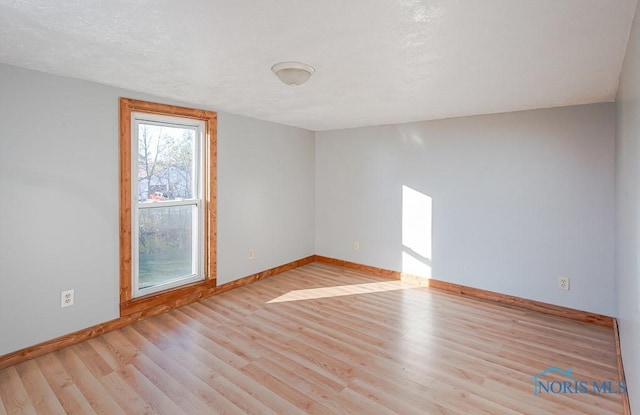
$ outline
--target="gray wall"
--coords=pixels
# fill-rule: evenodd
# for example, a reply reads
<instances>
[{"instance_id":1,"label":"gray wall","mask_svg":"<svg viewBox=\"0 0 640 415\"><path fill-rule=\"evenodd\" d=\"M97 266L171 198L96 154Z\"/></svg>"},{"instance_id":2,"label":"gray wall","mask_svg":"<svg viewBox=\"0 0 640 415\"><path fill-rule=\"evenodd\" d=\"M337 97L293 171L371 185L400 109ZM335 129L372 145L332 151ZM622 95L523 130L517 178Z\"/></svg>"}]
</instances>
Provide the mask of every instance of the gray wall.
<instances>
[{"instance_id":1,"label":"gray wall","mask_svg":"<svg viewBox=\"0 0 640 415\"><path fill-rule=\"evenodd\" d=\"M253 273L314 254L314 174L315 152L313 132L228 114L219 114L218 197L218 282L225 283ZM247 261L249 249L254 249L256 259Z\"/></svg>"},{"instance_id":2,"label":"gray wall","mask_svg":"<svg viewBox=\"0 0 640 415\"><path fill-rule=\"evenodd\" d=\"M640 271L638 260L640 249L640 182L639 178L640 168L640 18L636 12L631 32L620 82L617 100L617 113L618 117L616 146L617 224L616 254L617 300L621 346L630 399L633 413L640 414Z\"/></svg>"},{"instance_id":3,"label":"gray wall","mask_svg":"<svg viewBox=\"0 0 640 415\"><path fill-rule=\"evenodd\" d=\"M119 317L118 193L118 96L164 101L132 92L81 81L0 65L0 293L0 355ZM314 253L313 227L314 137L312 132L219 112L218 276L222 283L309 255ZM60 309L60 290L75 288L75 307ZM248 261L246 251L251 248L256 250L256 260Z\"/></svg>"},{"instance_id":4,"label":"gray wall","mask_svg":"<svg viewBox=\"0 0 640 415\"><path fill-rule=\"evenodd\" d=\"M608 315L615 316L614 241L614 156L615 104L598 104L398 125L320 132L316 133L316 250L318 254L409 273L421 272L441 280ZM403 241L403 219L417 216L416 227L423 228L424 244L432 246L430 254L412 239ZM416 195L420 211L412 213L409 198L403 203L403 185ZM560 291L557 287L559 275L571 276L571 291ZM360 251L353 250L353 241L360 241ZM432 215L427 211L429 199L432 205Z\"/></svg>"}]
</instances>

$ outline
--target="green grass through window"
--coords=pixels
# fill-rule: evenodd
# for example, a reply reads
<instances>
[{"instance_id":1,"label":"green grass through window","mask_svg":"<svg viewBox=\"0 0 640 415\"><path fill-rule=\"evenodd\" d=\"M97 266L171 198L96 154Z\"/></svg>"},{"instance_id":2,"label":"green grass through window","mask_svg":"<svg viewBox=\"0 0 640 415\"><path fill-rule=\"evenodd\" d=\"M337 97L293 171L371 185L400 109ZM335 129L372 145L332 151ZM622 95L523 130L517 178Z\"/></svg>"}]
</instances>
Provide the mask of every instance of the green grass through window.
<instances>
[{"instance_id":1,"label":"green grass through window","mask_svg":"<svg viewBox=\"0 0 640 415\"><path fill-rule=\"evenodd\" d=\"M176 252L156 254L141 254L139 258L139 288L146 288L192 275L192 260L190 250L183 252Z\"/></svg>"}]
</instances>

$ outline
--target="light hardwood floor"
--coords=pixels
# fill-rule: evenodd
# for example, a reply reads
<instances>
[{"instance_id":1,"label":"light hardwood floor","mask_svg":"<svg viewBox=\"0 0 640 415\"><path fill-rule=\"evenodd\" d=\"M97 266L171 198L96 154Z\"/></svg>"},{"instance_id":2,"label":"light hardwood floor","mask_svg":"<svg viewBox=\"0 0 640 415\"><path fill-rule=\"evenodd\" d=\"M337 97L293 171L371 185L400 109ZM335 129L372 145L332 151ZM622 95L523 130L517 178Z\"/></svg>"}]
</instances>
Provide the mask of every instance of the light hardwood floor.
<instances>
[{"instance_id":1,"label":"light hardwood floor","mask_svg":"<svg viewBox=\"0 0 640 415\"><path fill-rule=\"evenodd\" d=\"M620 395L588 394L533 394L533 376L551 366L571 368L575 380L617 382L618 377L612 329L605 328L459 296L325 264L314 263L169 312L70 347L0 371L0 415L21 413L190 414L295 414L306 413L331 414L623 414ZM563 378L553 375L548 380Z\"/></svg>"}]
</instances>

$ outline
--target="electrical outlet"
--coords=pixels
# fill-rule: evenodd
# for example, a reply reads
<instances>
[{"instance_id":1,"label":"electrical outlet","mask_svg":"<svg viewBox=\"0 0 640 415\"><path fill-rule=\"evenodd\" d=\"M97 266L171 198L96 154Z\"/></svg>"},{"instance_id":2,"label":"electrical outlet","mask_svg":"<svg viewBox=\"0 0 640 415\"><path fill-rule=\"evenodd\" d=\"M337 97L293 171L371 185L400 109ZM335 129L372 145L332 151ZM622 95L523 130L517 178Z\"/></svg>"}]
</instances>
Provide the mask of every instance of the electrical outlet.
<instances>
[{"instance_id":1,"label":"electrical outlet","mask_svg":"<svg viewBox=\"0 0 640 415\"><path fill-rule=\"evenodd\" d=\"M61 308L72 306L74 305L74 290L72 289L70 290L66 290L61 292Z\"/></svg>"},{"instance_id":2,"label":"electrical outlet","mask_svg":"<svg viewBox=\"0 0 640 415\"><path fill-rule=\"evenodd\" d=\"M355 251L359 251L360 247L359 241L354 241L353 244L353 250Z\"/></svg>"},{"instance_id":3,"label":"electrical outlet","mask_svg":"<svg viewBox=\"0 0 640 415\"><path fill-rule=\"evenodd\" d=\"M570 278L567 276L560 276L558 280L558 288L561 290L569 290L570 288Z\"/></svg>"},{"instance_id":4,"label":"electrical outlet","mask_svg":"<svg viewBox=\"0 0 640 415\"><path fill-rule=\"evenodd\" d=\"M249 260L253 260L255 257L255 251L253 249L249 249L248 252L248 258Z\"/></svg>"}]
</instances>

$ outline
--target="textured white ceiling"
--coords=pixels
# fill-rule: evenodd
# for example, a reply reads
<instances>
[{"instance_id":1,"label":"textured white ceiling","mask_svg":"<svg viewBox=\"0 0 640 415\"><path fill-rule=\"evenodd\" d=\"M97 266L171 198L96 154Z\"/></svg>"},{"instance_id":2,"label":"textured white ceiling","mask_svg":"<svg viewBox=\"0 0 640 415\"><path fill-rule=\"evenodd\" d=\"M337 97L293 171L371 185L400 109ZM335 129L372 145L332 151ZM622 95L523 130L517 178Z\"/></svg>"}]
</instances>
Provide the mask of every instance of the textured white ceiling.
<instances>
[{"instance_id":1,"label":"textured white ceiling","mask_svg":"<svg viewBox=\"0 0 640 415\"><path fill-rule=\"evenodd\" d=\"M0 62L47 72L89 80L179 100L214 109L316 130L395 123L614 100L632 18L637 0L277 0L0 0ZM313 65L317 70L308 83L297 88L284 85L269 71L274 62L297 60Z\"/></svg>"}]
</instances>

